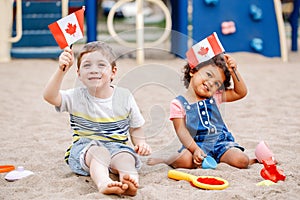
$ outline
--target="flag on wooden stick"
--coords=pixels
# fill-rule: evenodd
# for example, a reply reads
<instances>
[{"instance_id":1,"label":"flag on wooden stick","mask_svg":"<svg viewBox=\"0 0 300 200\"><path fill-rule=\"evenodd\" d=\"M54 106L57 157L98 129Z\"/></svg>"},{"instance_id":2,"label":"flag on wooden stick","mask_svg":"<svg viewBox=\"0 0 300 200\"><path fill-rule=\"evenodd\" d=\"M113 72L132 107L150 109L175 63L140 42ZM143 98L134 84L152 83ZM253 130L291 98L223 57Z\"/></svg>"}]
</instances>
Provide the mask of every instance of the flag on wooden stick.
<instances>
[{"instance_id":1,"label":"flag on wooden stick","mask_svg":"<svg viewBox=\"0 0 300 200\"><path fill-rule=\"evenodd\" d=\"M84 28L83 30L84 24L84 13L85 7L81 7L83 8L49 25L48 26L51 32L57 43L60 47L62 49L74 43L80 39L82 39L84 35Z\"/></svg>"},{"instance_id":2,"label":"flag on wooden stick","mask_svg":"<svg viewBox=\"0 0 300 200\"><path fill-rule=\"evenodd\" d=\"M224 52L225 51L216 33L215 32L209 36L198 43L194 45L186 52L187 60L191 68L193 68L197 66L200 63L208 60L219 54Z\"/></svg>"}]
</instances>

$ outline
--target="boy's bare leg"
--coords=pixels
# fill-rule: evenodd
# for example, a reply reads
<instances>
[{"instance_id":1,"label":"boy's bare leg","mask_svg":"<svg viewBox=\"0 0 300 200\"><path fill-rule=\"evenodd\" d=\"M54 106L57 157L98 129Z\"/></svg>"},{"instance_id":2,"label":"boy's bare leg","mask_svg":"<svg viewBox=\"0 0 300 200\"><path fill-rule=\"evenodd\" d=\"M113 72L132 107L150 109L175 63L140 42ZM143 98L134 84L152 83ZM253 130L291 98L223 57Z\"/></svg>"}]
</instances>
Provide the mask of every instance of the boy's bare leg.
<instances>
[{"instance_id":1,"label":"boy's bare leg","mask_svg":"<svg viewBox=\"0 0 300 200\"><path fill-rule=\"evenodd\" d=\"M86 154L85 160L87 165L90 169L90 173L91 177L96 185L97 185L99 192L103 193L104 194L116 194L120 195L124 193L128 188L128 185L118 181L113 181L113 180L109 178L109 173L108 168L111 160L110 155L110 154L106 148L97 146L93 146L91 147L90 147Z\"/></svg>"},{"instance_id":2,"label":"boy's bare leg","mask_svg":"<svg viewBox=\"0 0 300 200\"><path fill-rule=\"evenodd\" d=\"M126 152L122 152L117 154L112 158L111 163L111 168L119 174L120 180L124 185L128 185L128 189L122 194L124 195L135 196L137 192L139 186L138 181L138 173L135 167L135 158L130 153Z\"/></svg>"}]
</instances>

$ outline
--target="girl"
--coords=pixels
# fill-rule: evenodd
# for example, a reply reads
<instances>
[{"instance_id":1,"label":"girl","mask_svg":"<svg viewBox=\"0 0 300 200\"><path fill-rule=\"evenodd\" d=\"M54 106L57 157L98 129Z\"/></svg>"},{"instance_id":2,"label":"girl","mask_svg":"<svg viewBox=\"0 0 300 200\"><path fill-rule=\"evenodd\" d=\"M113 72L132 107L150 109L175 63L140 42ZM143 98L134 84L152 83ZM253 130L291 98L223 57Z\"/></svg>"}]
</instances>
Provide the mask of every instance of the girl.
<instances>
[{"instance_id":1,"label":"girl","mask_svg":"<svg viewBox=\"0 0 300 200\"><path fill-rule=\"evenodd\" d=\"M92 42L85 45L82 51L79 55L77 63L77 72L79 80L83 83L84 87L80 87L63 91L60 89L62 81L66 73L73 64L74 58L71 48L66 48L59 57L59 67L54 74L46 86L44 93L44 99L51 104L55 106L57 111L61 112L65 111L70 113L70 122L73 133L73 142L66 153L66 161L73 172L82 175L90 175L100 192L104 194L135 195L139 186L138 181L138 174L137 170L141 167L141 162L138 155L149 155L151 150L145 139L143 131L141 127L145 122L134 99L132 94L126 89L117 87L111 83L115 76L117 71L114 54L109 46L102 42ZM114 173L119 174L119 181L113 181L109 176L109 170ZM128 133L130 133L132 143L135 145L133 149L127 145L128 139Z\"/></svg>"},{"instance_id":2,"label":"girl","mask_svg":"<svg viewBox=\"0 0 300 200\"><path fill-rule=\"evenodd\" d=\"M237 70L237 66L235 60L230 56L222 53L192 68L187 64L184 69L184 84L187 89L185 94L176 98L171 102L170 111L170 116L177 135L183 146L178 152L179 153L167 159L149 158L147 164L152 165L160 163L165 163L175 168L189 168L189 169L201 167L203 158L208 155L212 156L218 163L223 162L238 168L246 168L255 161L250 160L244 152L244 148L236 143L232 135L228 130L222 118L217 105L220 102L231 102L243 98L247 93L247 88L241 76ZM233 78L234 88L229 88L231 76Z\"/></svg>"}]
</instances>

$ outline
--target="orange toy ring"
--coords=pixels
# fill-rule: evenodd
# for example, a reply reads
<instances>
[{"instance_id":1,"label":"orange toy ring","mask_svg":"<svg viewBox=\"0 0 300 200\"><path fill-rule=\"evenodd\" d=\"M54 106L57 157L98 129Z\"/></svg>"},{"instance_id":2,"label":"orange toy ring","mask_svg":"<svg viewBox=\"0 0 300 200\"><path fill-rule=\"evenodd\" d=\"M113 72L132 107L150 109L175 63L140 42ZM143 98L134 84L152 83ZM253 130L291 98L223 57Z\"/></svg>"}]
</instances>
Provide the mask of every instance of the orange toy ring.
<instances>
[{"instance_id":1,"label":"orange toy ring","mask_svg":"<svg viewBox=\"0 0 300 200\"><path fill-rule=\"evenodd\" d=\"M4 166L0 166L0 173L10 172L11 171L15 169L16 168L12 165L2 165Z\"/></svg>"}]
</instances>

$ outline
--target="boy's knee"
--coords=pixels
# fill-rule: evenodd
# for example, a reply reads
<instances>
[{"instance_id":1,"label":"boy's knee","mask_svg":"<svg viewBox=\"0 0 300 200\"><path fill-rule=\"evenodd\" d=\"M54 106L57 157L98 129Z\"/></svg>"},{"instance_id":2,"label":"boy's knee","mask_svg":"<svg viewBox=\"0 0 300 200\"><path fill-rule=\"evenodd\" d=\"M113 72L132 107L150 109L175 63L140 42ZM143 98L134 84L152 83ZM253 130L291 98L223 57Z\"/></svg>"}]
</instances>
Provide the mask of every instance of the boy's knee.
<instances>
[{"instance_id":1,"label":"boy's knee","mask_svg":"<svg viewBox=\"0 0 300 200\"><path fill-rule=\"evenodd\" d=\"M87 150L85 158L87 165L89 166L92 159L97 160L97 162L105 164L110 163L111 159L111 157L110 153L105 147L97 146L93 145Z\"/></svg>"}]
</instances>

